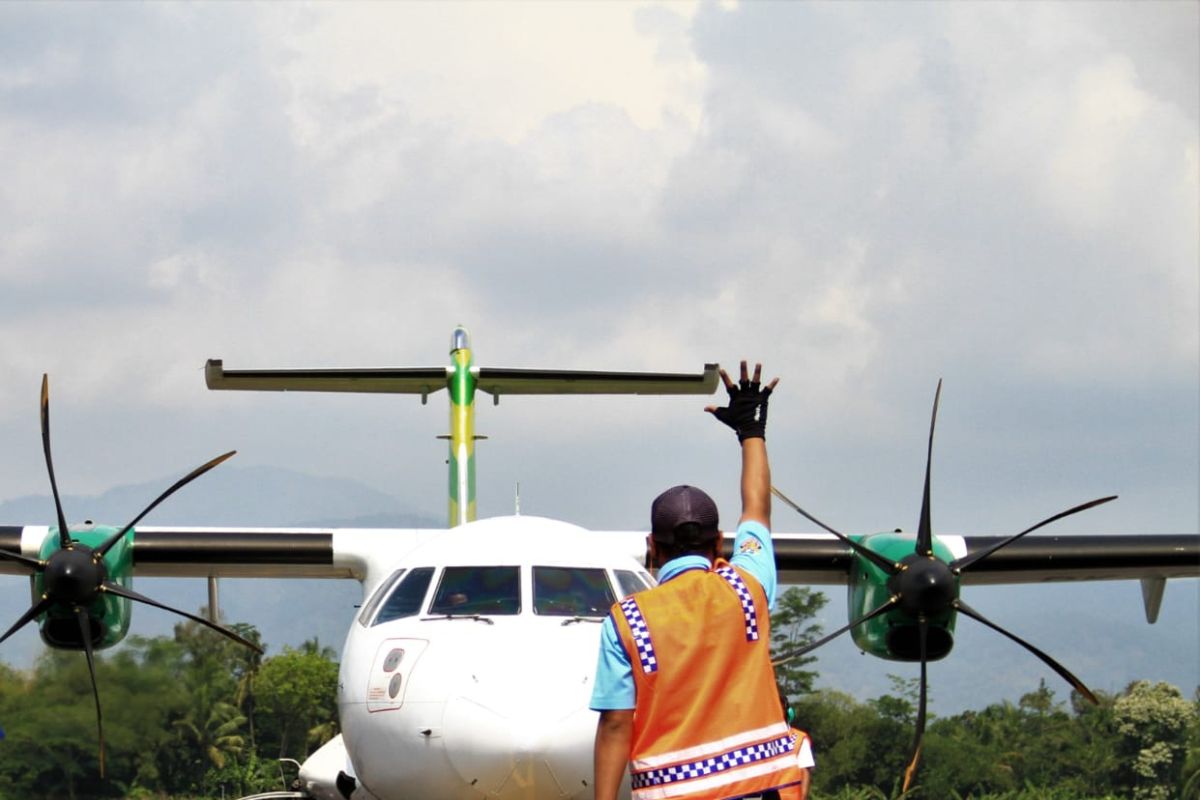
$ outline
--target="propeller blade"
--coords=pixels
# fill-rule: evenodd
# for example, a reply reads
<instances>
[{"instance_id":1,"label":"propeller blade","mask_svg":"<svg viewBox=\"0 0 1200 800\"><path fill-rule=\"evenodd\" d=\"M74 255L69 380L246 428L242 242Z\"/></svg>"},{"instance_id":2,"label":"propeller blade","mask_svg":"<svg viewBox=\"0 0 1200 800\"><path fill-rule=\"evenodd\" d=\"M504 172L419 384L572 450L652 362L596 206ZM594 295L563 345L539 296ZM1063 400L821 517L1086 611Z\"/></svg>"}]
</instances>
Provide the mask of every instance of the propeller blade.
<instances>
[{"instance_id":1,"label":"propeller blade","mask_svg":"<svg viewBox=\"0 0 1200 800\"><path fill-rule=\"evenodd\" d=\"M1098 700L1087 686L1063 666L1048 655L1034 646L990 621L959 599L954 601L954 606L961 612L1008 638L1031 652L1062 677L1078 692L1094 704L1098 704Z\"/></svg>"},{"instance_id":2,"label":"propeller blade","mask_svg":"<svg viewBox=\"0 0 1200 800\"><path fill-rule=\"evenodd\" d=\"M105 752L101 708L95 669L93 648L91 638L91 628L88 613L81 607L75 607L76 615L80 625L81 639L83 643L93 690L96 710L99 750L99 774L102 779L105 775Z\"/></svg>"},{"instance_id":3,"label":"propeller blade","mask_svg":"<svg viewBox=\"0 0 1200 800\"><path fill-rule=\"evenodd\" d=\"M811 515L786 496L777 487L771 486L771 493L787 505L810 521L829 532L848 545L857 553L870 560L889 575L893 575L900 571L900 565L865 547L827 525Z\"/></svg>"},{"instance_id":4,"label":"propeller blade","mask_svg":"<svg viewBox=\"0 0 1200 800\"><path fill-rule=\"evenodd\" d=\"M905 797L912 783L919 761L921 753L922 745L918 744L917 748L913 753L909 763L905 770L903 783L900 797Z\"/></svg>"},{"instance_id":5,"label":"propeller blade","mask_svg":"<svg viewBox=\"0 0 1200 800\"><path fill-rule=\"evenodd\" d=\"M927 696L927 647L928 619L924 614L918 616L920 667L920 679L918 713L916 723L916 728L909 761L904 773L902 792L907 792L916 773L923 744L923 735L926 724Z\"/></svg>"},{"instance_id":6,"label":"propeller blade","mask_svg":"<svg viewBox=\"0 0 1200 800\"><path fill-rule=\"evenodd\" d=\"M20 554L4 550L0 550L0 560L8 560L20 563L36 571L42 571L45 566L45 562L36 559L32 559Z\"/></svg>"},{"instance_id":7,"label":"propeller blade","mask_svg":"<svg viewBox=\"0 0 1200 800\"><path fill-rule=\"evenodd\" d=\"M802 656L857 626L870 620L884 613L899 603L899 596L893 596L877 608L856 620L828 635L818 640L780 657L772 661L772 666L778 666Z\"/></svg>"},{"instance_id":8,"label":"propeller blade","mask_svg":"<svg viewBox=\"0 0 1200 800\"><path fill-rule=\"evenodd\" d=\"M161 494L130 522L123 528L103 543L94 551L102 558L127 532L157 506L176 491L195 479L217 466L236 454L236 451L230 451L213 459L198 467L175 483Z\"/></svg>"},{"instance_id":9,"label":"propeller blade","mask_svg":"<svg viewBox=\"0 0 1200 800\"><path fill-rule=\"evenodd\" d=\"M230 629L199 616L161 603L111 581L106 581L98 588L102 591L107 592L168 611L185 617L206 626L239 643L261 654L263 651L261 647Z\"/></svg>"},{"instance_id":10,"label":"propeller blade","mask_svg":"<svg viewBox=\"0 0 1200 800\"><path fill-rule=\"evenodd\" d=\"M48 598L44 598L25 612L10 628L3 636L0 636L0 644L32 620L52 606L54 601Z\"/></svg>"},{"instance_id":11,"label":"propeller blade","mask_svg":"<svg viewBox=\"0 0 1200 800\"><path fill-rule=\"evenodd\" d=\"M70 543L69 533L56 482L51 453L49 423L48 375L44 373L41 389L40 408L41 429L44 453L56 509L59 530L60 546L66 548Z\"/></svg>"},{"instance_id":12,"label":"propeller blade","mask_svg":"<svg viewBox=\"0 0 1200 800\"><path fill-rule=\"evenodd\" d=\"M932 555L932 534L930 512L930 494L932 450L934 433L943 380L939 379L933 405L927 451L927 460L925 474L922 505L920 514L916 544L916 553L927 557Z\"/></svg>"},{"instance_id":13,"label":"propeller blade","mask_svg":"<svg viewBox=\"0 0 1200 800\"><path fill-rule=\"evenodd\" d=\"M1115 495L1096 499L1079 505L1050 517L1023 531L986 549L957 560L951 563L951 568L957 575L972 565L983 560L992 554L1031 532L1060 519L1105 503L1118 499Z\"/></svg>"}]
</instances>

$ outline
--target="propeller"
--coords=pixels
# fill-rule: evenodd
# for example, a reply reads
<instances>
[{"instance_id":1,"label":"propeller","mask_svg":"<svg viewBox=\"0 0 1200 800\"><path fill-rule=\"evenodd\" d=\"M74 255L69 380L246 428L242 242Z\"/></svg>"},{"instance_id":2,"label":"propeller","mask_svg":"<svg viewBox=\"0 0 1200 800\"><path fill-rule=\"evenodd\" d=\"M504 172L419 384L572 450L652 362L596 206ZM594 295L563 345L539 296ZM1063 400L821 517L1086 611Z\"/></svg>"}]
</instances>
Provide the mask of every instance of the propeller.
<instances>
[{"instance_id":1,"label":"propeller","mask_svg":"<svg viewBox=\"0 0 1200 800\"><path fill-rule=\"evenodd\" d=\"M96 676L94 649L102 635L102 625L88 612L96 601L109 594L169 611L204 625L242 645L262 653L258 645L231 629L197 615L160 603L110 579L104 557L145 516L173 493L234 455L236 451L227 452L203 464L173 484L121 529L94 549L70 536L56 481L50 445L48 378L43 374L40 405L41 429L44 453L58 521L59 548L42 560L0 550L0 559L17 562L42 575L43 594L0 638L1 643L44 613L57 609L70 613L78 621L80 641L87 660L96 709L100 775L105 773L105 754L101 704Z\"/></svg>"},{"instance_id":2,"label":"propeller","mask_svg":"<svg viewBox=\"0 0 1200 800\"><path fill-rule=\"evenodd\" d=\"M1115 495L1091 500L1056 514L988 548L949 562L935 555L931 515L931 470L934 435L942 385L939 379L935 395L930 424L921 508L913 553L895 562L858 543L812 516L772 486L772 493L803 516L835 536L888 575L889 599L871 611L831 634L777 658L773 663L777 665L799 658L846 632L886 612L897 609L916 621L917 653L920 663L920 680L916 726L904 774L902 791L909 791L920 760L927 715L927 665L929 658L929 632L931 620L952 611L957 611L1010 639L1030 652L1071 684L1072 688L1093 703L1098 702L1093 693L1072 673L1046 653L989 620L959 598L959 578L964 572L1025 535L1058 520L1116 499Z\"/></svg>"}]
</instances>

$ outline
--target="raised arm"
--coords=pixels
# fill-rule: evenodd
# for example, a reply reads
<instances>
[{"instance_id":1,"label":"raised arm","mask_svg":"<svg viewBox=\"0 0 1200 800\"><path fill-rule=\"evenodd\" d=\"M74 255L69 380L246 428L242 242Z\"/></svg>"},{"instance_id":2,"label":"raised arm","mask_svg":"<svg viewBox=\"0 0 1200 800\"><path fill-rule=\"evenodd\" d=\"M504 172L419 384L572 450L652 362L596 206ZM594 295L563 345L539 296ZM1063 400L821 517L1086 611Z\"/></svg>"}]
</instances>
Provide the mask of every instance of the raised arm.
<instances>
[{"instance_id":1,"label":"raised arm","mask_svg":"<svg viewBox=\"0 0 1200 800\"><path fill-rule=\"evenodd\" d=\"M771 529L771 483L769 463L764 438L753 438L742 441L742 467L741 482L742 514L738 522L755 521L760 523L769 530Z\"/></svg>"},{"instance_id":2,"label":"raised arm","mask_svg":"<svg viewBox=\"0 0 1200 800\"><path fill-rule=\"evenodd\" d=\"M778 377L765 387L761 387L761 364L756 364L752 379L748 372L747 363L744 359L740 364L740 381L735 385L723 369L719 373L729 395L729 404L725 407L709 406L705 409L736 432L742 448L742 473L741 480L742 512L740 522L750 520L759 522L770 529L771 498L770 489L771 483L769 465L765 443L765 433L769 398L778 382Z\"/></svg>"}]
</instances>

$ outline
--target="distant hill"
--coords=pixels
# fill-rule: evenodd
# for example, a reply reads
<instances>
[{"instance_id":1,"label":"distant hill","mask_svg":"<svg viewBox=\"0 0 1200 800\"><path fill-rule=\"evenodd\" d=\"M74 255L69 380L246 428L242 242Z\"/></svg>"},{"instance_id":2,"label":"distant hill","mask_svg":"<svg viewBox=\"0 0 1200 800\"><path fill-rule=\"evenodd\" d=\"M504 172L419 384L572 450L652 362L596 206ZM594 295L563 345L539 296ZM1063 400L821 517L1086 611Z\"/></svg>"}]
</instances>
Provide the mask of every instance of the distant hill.
<instances>
[{"instance_id":1,"label":"distant hill","mask_svg":"<svg viewBox=\"0 0 1200 800\"><path fill-rule=\"evenodd\" d=\"M321 525L407 527L442 527L445 520L404 508L396 498L355 481L342 478L320 477L275 467L241 467L223 465L179 491L145 518L143 525L277 526ZM63 496L63 506L69 522L87 518L111 524L124 524L180 477L176 475L149 482L115 487L96 497ZM54 502L47 496L27 496L0 502L0 519L9 524L53 524Z\"/></svg>"},{"instance_id":2,"label":"distant hill","mask_svg":"<svg viewBox=\"0 0 1200 800\"><path fill-rule=\"evenodd\" d=\"M1151 627L1143 621L1138 583L1060 584L967 588L964 595L977 610L1054 656L1094 688L1118 692L1133 678L1169 681L1190 696L1200 678L1200 634L1196 621L1200 598L1200 580L1170 581L1159 623ZM444 527L444 519L403 507L396 498L352 480L320 477L273 467L239 468L226 465L179 492L147 518L147 524L337 527ZM227 580L221 580L221 607L225 620L251 622L261 630L270 654L313 637L338 649L362 596L358 582L347 580ZM1067 685L1023 649L968 619L959 619L956 647L946 660L930 665L931 712L946 715L1006 699L1014 702L1044 677L1059 699L1068 697ZM890 691L888 673L916 678L917 665L884 661L859 654L847 634L817 652L818 687L838 688L864 700ZM123 524L178 477L114 488L96 497L64 497L67 519ZM138 591L193 612L207 603L206 584L198 580L137 578ZM50 524L54 503L47 495L0 502L0 524ZM44 649L35 630L30 626L0 646L0 659L21 668L29 666ZM20 579L0 578L0 624L30 606L28 584ZM145 636L170 635L178 618L157 609L137 608L132 631ZM827 633L846 623L845 589L818 586L831 600L821 619Z\"/></svg>"},{"instance_id":3,"label":"distant hill","mask_svg":"<svg viewBox=\"0 0 1200 800\"><path fill-rule=\"evenodd\" d=\"M314 476L287 469L223 465L180 491L144 519L146 525L346 527L444 527L444 520L403 507L396 498L352 480ZM220 582L220 607L225 620L250 622L258 627L271 652L278 652L285 645L295 646L314 636L338 649L361 596L360 584L351 580L225 580ZM172 475L159 480L116 487L96 496L63 496L63 505L69 521L90 519L107 524L124 524L178 478ZM136 578L137 591L193 613L208 602L206 582L186 579ZM0 524L53 524L53 499L47 495L22 497L0 503ZM28 667L44 648L32 624L0 646L0 659L19 667ZM156 609L137 607L131 632L147 636L170 635L179 618ZM0 606L14 618L30 604L27 584L19 579L0 579Z\"/></svg>"}]
</instances>

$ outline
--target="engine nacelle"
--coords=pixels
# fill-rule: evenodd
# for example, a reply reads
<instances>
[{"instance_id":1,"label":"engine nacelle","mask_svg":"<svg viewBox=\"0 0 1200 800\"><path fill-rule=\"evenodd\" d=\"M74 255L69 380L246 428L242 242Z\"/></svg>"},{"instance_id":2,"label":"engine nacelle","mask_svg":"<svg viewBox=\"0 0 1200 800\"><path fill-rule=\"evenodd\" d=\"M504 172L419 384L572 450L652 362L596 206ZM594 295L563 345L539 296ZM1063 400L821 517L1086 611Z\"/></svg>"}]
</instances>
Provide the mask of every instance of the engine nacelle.
<instances>
[{"instance_id":1,"label":"engine nacelle","mask_svg":"<svg viewBox=\"0 0 1200 800\"><path fill-rule=\"evenodd\" d=\"M856 645L863 651L881 658L897 661L920 661L919 633L916 616L899 607L853 628L851 632ZM887 602L895 592L889 584L894 579L865 557L855 553L848 588L849 620L859 619ZM953 647L956 613L951 607L930 616L926 642L927 660L937 660L946 656ZM912 561L915 536L895 533L880 533L862 537L858 543L896 563ZM935 537L933 541L934 557L944 565L955 558L949 548ZM960 586L956 577L950 590L956 599Z\"/></svg>"},{"instance_id":2,"label":"engine nacelle","mask_svg":"<svg viewBox=\"0 0 1200 800\"><path fill-rule=\"evenodd\" d=\"M86 607L91 627L92 648L98 649L106 648L121 642L129 630L132 614L132 601L112 593L103 592ZM38 623L42 640L49 646L60 649L84 650L80 625L73 607L65 604L55 604L43 614ZM133 562L131 543L134 534L132 530L108 550L101 561L108 581L126 588L130 586ZM88 523L78 528L70 528L72 547L90 551L98 547L120 530L116 527L95 525ZM54 552L62 550L58 527L54 526L50 528L39 550L39 558L45 562ZM45 595L47 578L45 572L37 572L31 578L33 598L36 603Z\"/></svg>"}]
</instances>

